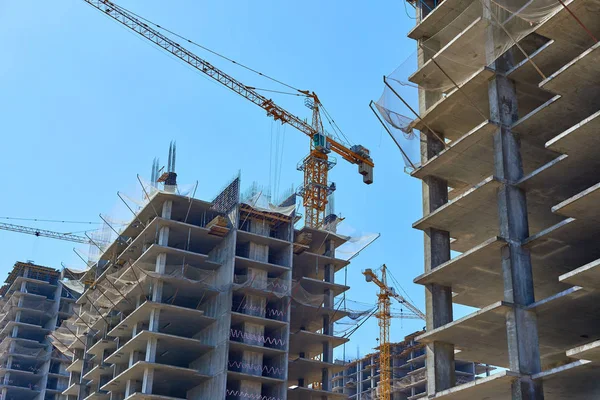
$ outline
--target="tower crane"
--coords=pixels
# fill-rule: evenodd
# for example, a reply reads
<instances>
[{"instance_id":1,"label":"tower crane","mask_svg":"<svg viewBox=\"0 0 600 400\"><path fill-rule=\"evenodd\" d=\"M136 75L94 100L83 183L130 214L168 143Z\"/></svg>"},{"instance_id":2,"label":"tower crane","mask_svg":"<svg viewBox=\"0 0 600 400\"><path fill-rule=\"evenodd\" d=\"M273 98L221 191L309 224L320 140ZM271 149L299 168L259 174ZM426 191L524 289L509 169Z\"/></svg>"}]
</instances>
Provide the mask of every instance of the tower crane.
<instances>
[{"instance_id":1,"label":"tower crane","mask_svg":"<svg viewBox=\"0 0 600 400\"><path fill-rule=\"evenodd\" d=\"M402 296L395 291L393 287L388 286L387 281L387 268L385 264L381 266L381 277L380 279L372 269L366 269L363 273L367 282L373 282L379 287L380 291L378 295L378 311L376 314L380 329L380 383L379 400L391 400L391 388L392 384L391 380L390 361L391 355L389 334L390 322L391 318L395 316L390 312L391 298L394 298L413 313L409 318L425 320L425 314ZM406 313L401 313L400 317L404 318Z\"/></svg>"},{"instance_id":2,"label":"tower crane","mask_svg":"<svg viewBox=\"0 0 600 400\"><path fill-rule=\"evenodd\" d=\"M324 130L320 111L323 105L315 92L306 90L298 90L305 98L305 104L313 111L311 124L289 112L257 92L255 88L248 86L233 78L182 46L158 30L151 27L135 15L109 0L82 0L90 5L193 67L204 74L265 110L268 116L284 124L288 124L310 137L310 153L297 166L304 174L304 182L297 192L303 199L305 210L305 224L309 227L319 228L323 224L328 197L335 189L335 185L327 183L328 172L336 163L327 155L333 151L350 163L358 165L358 171L363 177L363 182L370 185L373 181L373 170L374 164L368 149L360 145L350 146L342 142L340 138L334 138Z\"/></svg>"}]
</instances>

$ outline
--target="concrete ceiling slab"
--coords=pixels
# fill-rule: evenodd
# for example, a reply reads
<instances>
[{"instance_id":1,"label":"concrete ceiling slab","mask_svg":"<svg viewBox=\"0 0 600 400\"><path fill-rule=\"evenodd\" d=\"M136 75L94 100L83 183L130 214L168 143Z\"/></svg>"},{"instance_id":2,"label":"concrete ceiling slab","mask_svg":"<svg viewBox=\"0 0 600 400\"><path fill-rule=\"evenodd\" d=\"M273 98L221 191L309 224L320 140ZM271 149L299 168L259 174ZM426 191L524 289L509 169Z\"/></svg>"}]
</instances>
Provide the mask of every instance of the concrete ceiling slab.
<instances>
[{"instance_id":1,"label":"concrete ceiling slab","mask_svg":"<svg viewBox=\"0 0 600 400\"><path fill-rule=\"evenodd\" d=\"M472 0L446 0L442 2L435 8L419 23L408 32L408 37L416 40L424 37L429 38L433 36L464 12L473 2Z\"/></svg>"},{"instance_id":2,"label":"concrete ceiling slab","mask_svg":"<svg viewBox=\"0 0 600 400\"><path fill-rule=\"evenodd\" d=\"M447 180L449 186L455 189L471 187L494 173L493 152L493 135L499 127L491 121L484 121L460 138L454 141L443 151L415 170L411 175L422 180L426 176L435 176ZM558 155L552 151L533 145L523 140L521 146L524 170L528 173L547 163Z\"/></svg>"},{"instance_id":3,"label":"concrete ceiling slab","mask_svg":"<svg viewBox=\"0 0 600 400\"><path fill-rule=\"evenodd\" d=\"M511 400L511 385L518 377L518 373L510 371L501 371L488 377L483 378L436 393L433 399L448 400L461 400L465 399L476 400Z\"/></svg>"},{"instance_id":4,"label":"concrete ceiling slab","mask_svg":"<svg viewBox=\"0 0 600 400\"><path fill-rule=\"evenodd\" d=\"M538 86L551 92L572 98L579 96L593 95L596 91L596 87L600 82L600 77L597 73L597 66L600 61L600 43L596 43L543 81Z\"/></svg>"},{"instance_id":5,"label":"concrete ceiling slab","mask_svg":"<svg viewBox=\"0 0 600 400\"><path fill-rule=\"evenodd\" d=\"M417 85L427 88L435 89L453 86L453 82L447 75L452 75L457 76L454 70L457 65L456 60L456 55L463 54L485 54L484 49L485 43L472 39L476 37L484 37L486 28L489 26L489 22L480 16L472 19L466 27L453 26L449 29L441 30L434 40L437 44L443 45L432 58L428 60L411 75L409 76L408 80ZM458 63L461 69L459 77L469 72L467 63ZM472 60L471 65L478 65L477 60ZM426 49L430 49L430 45L427 47L430 41L425 42ZM472 73L476 72L478 68L474 67ZM449 37L444 39L444 32ZM461 32L457 31L462 28Z\"/></svg>"},{"instance_id":6,"label":"concrete ceiling slab","mask_svg":"<svg viewBox=\"0 0 600 400\"><path fill-rule=\"evenodd\" d=\"M586 360L596 362L600 362L600 340L576 347L567 351L566 354L567 356L575 359Z\"/></svg>"},{"instance_id":7,"label":"concrete ceiling slab","mask_svg":"<svg viewBox=\"0 0 600 400\"><path fill-rule=\"evenodd\" d=\"M598 182L597 172L600 167L600 159L597 155L596 150L600 144L600 137L596 134L600 129L600 112L597 112L568 129L545 144L547 148L564 154L525 176L517 185L527 191L528 195L541 199L544 204L553 206L586 189Z\"/></svg>"},{"instance_id":8,"label":"concrete ceiling slab","mask_svg":"<svg viewBox=\"0 0 600 400\"><path fill-rule=\"evenodd\" d=\"M493 177L489 177L477 185L413 224L413 228L423 230L433 228L450 232L451 237L456 239L452 244L452 249L461 252L467 251L491 237L499 235L497 201L497 191L501 183ZM530 232L538 232L563 219L562 217L552 213L549 207L539 203L539 199L532 197L528 197L528 212Z\"/></svg>"},{"instance_id":9,"label":"concrete ceiling slab","mask_svg":"<svg viewBox=\"0 0 600 400\"><path fill-rule=\"evenodd\" d=\"M421 275L413 281L418 284L425 285L433 283L450 287L455 294L453 298L454 303L481 308L503 299L502 268L501 264L500 249L507 244L501 237L494 237L443 264L431 271Z\"/></svg>"},{"instance_id":10,"label":"concrete ceiling slab","mask_svg":"<svg viewBox=\"0 0 600 400\"><path fill-rule=\"evenodd\" d=\"M598 259L581 267L562 275L558 278L561 282L575 286L579 286L588 289L600 290L600 259Z\"/></svg>"},{"instance_id":11,"label":"concrete ceiling slab","mask_svg":"<svg viewBox=\"0 0 600 400\"><path fill-rule=\"evenodd\" d=\"M560 276L573 270L600 257L600 248L596 243L595 237L600 233L600 225L592 221L580 220L569 218L527 239L524 243L524 247L529 249L534 267L534 276L536 287L544 286L561 285L565 288L566 283L558 281ZM555 286L557 289L561 286Z\"/></svg>"},{"instance_id":12,"label":"concrete ceiling slab","mask_svg":"<svg viewBox=\"0 0 600 400\"><path fill-rule=\"evenodd\" d=\"M533 304L528 308L534 310L537 314L540 349L543 365L556 365L556 363L564 363L570 361L565 352L571 348L588 343L592 340L600 339L600 325L589 315L597 315L600 311L600 292L586 290L579 287L575 287Z\"/></svg>"},{"instance_id":13,"label":"concrete ceiling slab","mask_svg":"<svg viewBox=\"0 0 600 400\"><path fill-rule=\"evenodd\" d=\"M600 223L600 215L598 215L598 206L600 203L600 182L591 187L566 200L552 208L552 211L558 214L579 219L585 219L589 221L594 221Z\"/></svg>"},{"instance_id":14,"label":"concrete ceiling slab","mask_svg":"<svg viewBox=\"0 0 600 400\"><path fill-rule=\"evenodd\" d=\"M349 397L345 394L325 391L296 386L288 388L287 392L287 396L288 400L321 400L325 399L330 400L335 400L337 399L344 400Z\"/></svg>"},{"instance_id":15,"label":"concrete ceiling slab","mask_svg":"<svg viewBox=\"0 0 600 400\"><path fill-rule=\"evenodd\" d=\"M497 302L465 317L425 333L417 338L418 342L427 343L438 341L454 344L461 352L456 356L464 360L481 362L501 366L508 366L506 328L505 315L512 307L511 303Z\"/></svg>"},{"instance_id":16,"label":"concrete ceiling slab","mask_svg":"<svg viewBox=\"0 0 600 400\"><path fill-rule=\"evenodd\" d=\"M533 375L532 378L543 382L544 392L544 396L546 400L571 400L594 399L598 398L600 394L600 381L598 377L600 374L600 365L595 363L591 363L587 361L580 360L564 365Z\"/></svg>"},{"instance_id":17,"label":"concrete ceiling slab","mask_svg":"<svg viewBox=\"0 0 600 400\"><path fill-rule=\"evenodd\" d=\"M316 360L303 358L298 358L294 360L289 360L288 365L288 381L296 382L300 379L304 379L307 382L313 382L320 381L322 377L322 372L324 368L329 369L331 373L336 373L344 370L345 366L341 364L328 363Z\"/></svg>"},{"instance_id":18,"label":"concrete ceiling slab","mask_svg":"<svg viewBox=\"0 0 600 400\"><path fill-rule=\"evenodd\" d=\"M572 0L563 2L568 6L569 12L564 7L560 7L556 13L536 30L536 33L551 39L569 44L571 47L585 50L594 43L594 40L586 34L577 20L573 17L569 11L571 11L597 38L600 34L600 21L597 16L600 11L600 0Z\"/></svg>"}]
</instances>

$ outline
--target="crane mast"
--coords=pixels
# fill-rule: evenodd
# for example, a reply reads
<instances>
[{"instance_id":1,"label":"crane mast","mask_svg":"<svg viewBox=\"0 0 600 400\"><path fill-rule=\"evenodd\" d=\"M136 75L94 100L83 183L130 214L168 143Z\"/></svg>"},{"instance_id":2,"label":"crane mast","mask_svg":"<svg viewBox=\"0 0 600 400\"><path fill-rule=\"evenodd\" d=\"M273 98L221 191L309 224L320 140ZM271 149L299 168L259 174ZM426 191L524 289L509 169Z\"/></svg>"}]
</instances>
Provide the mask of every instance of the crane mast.
<instances>
[{"instance_id":1,"label":"crane mast","mask_svg":"<svg viewBox=\"0 0 600 400\"><path fill-rule=\"evenodd\" d=\"M358 165L358 171L363 177L363 183L371 184L373 180L373 170L374 164L369 154L369 150L360 145L348 146L325 133L320 116L320 101L314 92L298 91L306 96L307 104L314 111L311 125L260 94L253 88L245 85L212 65L203 59L109 0L82 0L123 25L147 39L226 87L264 109L269 117L283 124L287 123L308 136L311 141L310 154L298 165L298 169L304 172L304 184L297 192L303 199L303 204L306 210L305 222L308 227L320 228L323 223L328 196L335 190L335 185L327 183L328 171L335 165L335 161L329 160L328 153L334 152L350 163Z\"/></svg>"},{"instance_id":2,"label":"crane mast","mask_svg":"<svg viewBox=\"0 0 600 400\"><path fill-rule=\"evenodd\" d=\"M379 400L391 400L391 389L392 385L390 364L391 354L389 333L391 317L395 317L417 319L425 319L425 314L399 294L387 284L387 268L385 264L381 266L381 278L378 277L372 269L366 269L363 273L367 282L373 282L379 287L380 291L378 294L378 311L376 315L380 329L380 375ZM406 313L394 314L390 312L391 299L392 297L408 308L414 314L406 316Z\"/></svg>"}]
</instances>

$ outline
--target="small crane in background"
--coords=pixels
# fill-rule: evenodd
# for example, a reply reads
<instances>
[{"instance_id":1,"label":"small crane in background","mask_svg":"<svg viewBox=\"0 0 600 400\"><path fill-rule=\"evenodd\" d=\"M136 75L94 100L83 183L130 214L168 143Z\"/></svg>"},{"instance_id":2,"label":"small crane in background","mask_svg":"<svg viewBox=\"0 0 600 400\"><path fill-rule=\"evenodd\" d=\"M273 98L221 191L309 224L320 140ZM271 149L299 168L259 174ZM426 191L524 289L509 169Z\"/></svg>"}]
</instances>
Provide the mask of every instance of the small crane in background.
<instances>
[{"instance_id":1,"label":"small crane in background","mask_svg":"<svg viewBox=\"0 0 600 400\"><path fill-rule=\"evenodd\" d=\"M387 268L385 264L381 266L381 278L371 269L366 269L363 273L367 282L374 282L380 289L378 296L378 311L375 315L378 320L380 331L379 345L380 355L380 381L379 400L391 400L391 388L392 384L391 380L390 361L391 356L389 335L390 323L391 318L397 316L392 314L390 310L391 304L391 298L394 298L413 313L400 313L399 317L403 318L420 319L425 320L425 314L402 296L396 292L393 287L388 286L387 281Z\"/></svg>"}]
</instances>

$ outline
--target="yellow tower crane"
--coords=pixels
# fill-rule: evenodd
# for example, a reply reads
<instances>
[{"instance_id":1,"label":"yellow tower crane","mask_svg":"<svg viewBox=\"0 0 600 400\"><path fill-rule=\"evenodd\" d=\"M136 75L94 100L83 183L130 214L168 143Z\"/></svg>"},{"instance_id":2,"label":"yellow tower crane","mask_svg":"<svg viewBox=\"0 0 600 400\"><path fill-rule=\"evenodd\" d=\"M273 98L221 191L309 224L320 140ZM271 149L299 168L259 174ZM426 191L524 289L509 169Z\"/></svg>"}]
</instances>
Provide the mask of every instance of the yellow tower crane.
<instances>
[{"instance_id":1,"label":"yellow tower crane","mask_svg":"<svg viewBox=\"0 0 600 400\"><path fill-rule=\"evenodd\" d=\"M310 227L319 228L323 225L328 197L335 189L335 185L328 183L328 172L335 164L335 160L329 159L328 154L333 151L350 163L358 165L358 171L363 177L363 182L370 185L373 181L373 170L374 164L368 149L360 145L349 145L342 143L341 138L334 138L323 130L321 115L322 104L315 92L304 90L297 91L305 97L305 103L312 111L312 120L310 124L289 112L257 92L255 88L247 86L233 78L182 46L160 31L149 26L150 22L108 0L83 0L106 15L170 53L219 83L264 109L269 117L284 124L288 124L310 137L310 154L299 164L298 169L304 172L304 184L297 192L303 199L305 210L305 224Z\"/></svg>"},{"instance_id":2,"label":"yellow tower crane","mask_svg":"<svg viewBox=\"0 0 600 400\"><path fill-rule=\"evenodd\" d=\"M379 395L380 400L391 400L392 385L390 363L391 356L389 332L391 319L394 315L390 312L391 302L391 298L394 298L413 313L413 316L408 316L403 313L398 316L402 318L416 318L425 320L425 314L403 297L395 291L393 287L388 286L387 281L387 268L385 264L381 266L381 277L380 279L372 269L366 269L363 273L367 282L373 282L379 287L380 291L378 295L378 311L376 315L380 329L379 347L380 353L380 372Z\"/></svg>"}]
</instances>

